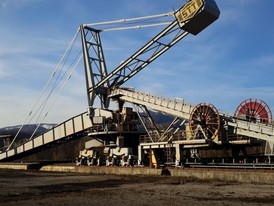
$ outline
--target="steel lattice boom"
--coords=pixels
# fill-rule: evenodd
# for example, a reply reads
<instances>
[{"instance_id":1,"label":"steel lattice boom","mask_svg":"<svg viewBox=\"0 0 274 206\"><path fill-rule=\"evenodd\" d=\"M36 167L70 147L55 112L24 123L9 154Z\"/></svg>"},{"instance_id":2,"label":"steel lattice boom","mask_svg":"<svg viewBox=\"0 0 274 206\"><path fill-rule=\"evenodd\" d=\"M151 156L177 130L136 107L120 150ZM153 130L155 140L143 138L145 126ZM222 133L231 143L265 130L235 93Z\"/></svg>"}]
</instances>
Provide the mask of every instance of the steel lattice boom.
<instances>
[{"instance_id":1,"label":"steel lattice boom","mask_svg":"<svg viewBox=\"0 0 274 206\"><path fill-rule=\"evenodd\" d=\"M122 85L131 78L168 50L186 36L191 33L196 35L219 17L220 12L214 0L192 0L185 5L180 9L174 13L176 19L165 28L136 52L116 68L107 74L101 41L100 40L100 35L101 30L94 29L86 25L82 25L80 29L81 29L83 48L83 52L85 64L87 83L87 87L89 102L89 108L93 107L94 100L98 95L99 97L103 108L108 108L109 101L107 97L108 90ZM89 40L89 39L95 40L93 42ZM188 17L183 19L182 16ZM90 35L90 39L86 37Z\"/></svg>"}]
</instances>

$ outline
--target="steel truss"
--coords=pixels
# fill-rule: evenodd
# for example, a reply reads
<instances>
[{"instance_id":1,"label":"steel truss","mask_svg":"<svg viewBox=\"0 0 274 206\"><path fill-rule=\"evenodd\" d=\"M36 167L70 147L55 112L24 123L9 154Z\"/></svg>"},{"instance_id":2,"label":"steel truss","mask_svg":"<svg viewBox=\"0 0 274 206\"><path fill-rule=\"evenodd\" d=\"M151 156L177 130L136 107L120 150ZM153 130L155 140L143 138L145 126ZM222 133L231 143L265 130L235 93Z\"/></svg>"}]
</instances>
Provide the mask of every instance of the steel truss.
<instances>
[{"instance_id":1,"label":"steel truss","mask_svg":"<svg viewBox=\"0 0 274 206\"><path fill-rule=\"evenodd\" d=\"M109 104L109 100L107 97L107 90L117 87L123 84L133 76L139 72L174 45L179 41L189 34L189 33L181 29L175 19L173 22L140 49L134 54L121 64L118 67L108 74L107 73L103 52L102 45L100 38L100 31L83 25L80 27L81 31L82 38L85 67L88 96L89 102L89 106L92 107L96 96L99 96L103 108L108 108Z\"/></svg>"}]
</instances>

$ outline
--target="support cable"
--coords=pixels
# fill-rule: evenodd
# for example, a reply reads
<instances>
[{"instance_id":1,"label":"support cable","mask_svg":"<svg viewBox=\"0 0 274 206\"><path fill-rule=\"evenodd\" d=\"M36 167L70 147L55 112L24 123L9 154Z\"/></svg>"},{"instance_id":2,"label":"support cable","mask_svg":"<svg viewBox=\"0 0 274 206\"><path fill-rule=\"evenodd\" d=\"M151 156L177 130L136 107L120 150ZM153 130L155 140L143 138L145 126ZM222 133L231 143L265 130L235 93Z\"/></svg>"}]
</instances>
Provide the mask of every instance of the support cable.
<instances>
[{"instance_id":1,"label":"support cable","mask_svg":"<svg viewBox=\"0 0 274 206\"><path fill-rule=\"evenodd\" d=\"M62 76L61 78L54 86L45 100L44 99L43 109L41 109L41 111L38 117L37 118L36 123L34 123L38 126L36 128L29 139L33 139L32 138L35 134L35 133L40 126L42 122L45 118L44 116L43 118L39 123L38 125L38 122L39 120L42 115L43 112L47 102L48 102L48 101L50 97L53 92L54 88L55 90L57 86L69 71L71 68L73 66L73 69L71 70L75 70L75 68L78 64L82 57L82 52L80 51L77 56L72 62L71 64L66 71ZM71 76L73 72L71 72L70 76ZM73 65L74 63L75 65L74 67ZM50 111L46 112L49 113L49 112ZM42 108L42 105L41 106Z\"/></svg>"},{"instance_id":2,"label":"support cable","mask_svg":"<svg viewBox=\"0 0 274 206\"><path fill-rule=\"evenodd\" d=\"M111 31L127 30L132 29L137 29L149 27L160 26L167 25L171 23L171 21L167 21L167 22L156 23L152 24L142 25L129 26L125 27L116 27L103 29L101 30L102 32Z\"/></svg>"},{"instance_id":3,"label":"support cable","mask_svg":"<svg viewBox=\"0 0 274 206\"><path fill-rule=\"evenodd\" d=\"M65 52L61 58L59 62L52 73L50 79L49 79L39 95L37 100L34 104L29 113L27 117L23 123L20 127L15 136L10 144L7 148L6 151L9 150L19 135L25 125L29 123L33 118L34 116L30 118L35 108L36 108L39 102L44 94L50 83L54 77L64 59L67 60L67 57L70 53L72 49L79 34L79 30L78 29L76 33L74 36ZM36 114L41 107L41 105L37 110L34 115L36 115ZM43 103L44 104L46 103L46 99ZM55 85L56 88L56 82L54 85ZM54 88L53 88L51 92L52 92ZM31 119L29 120L28 120L29 118ZM34 130L37 131L37 129ZM50 96L49 94L48 97ZM62 67L63 69L63 66ZM44 109L44 106L43 107Z\"/></svg>"},{"instance_id":4,"label":"support cable","mask_svg":"<svg viewBox=\"0 0 274 206\"><path fill-rule=\"evenodd\" d=\"M29 139L32 139L39 126L40 126L43 121L47 116L50 111L60 95L67 83L71 77L76 68L83 56L84 55L80 55L79 57L78 55L78 60L76 62L74 66L71 70L67 78L58 92L55 97L52 103L49 107L49 108L46 112L44 116L37 127L36 128L32 135Z\"/></svg>"},{"instance_id":5,"label":"support cable","mask_svg":"<svg viewBox=\"0 0 274 206\"><path fill-rule=\"evenodd\" d=\"M145 19L160 18L164 17L173 16L174 14L174 12L169 12L167 13L155 15L152 15L143 17L139 17L133 18L123 19L111 21L95 23L88 24L84 24L84 26L99 26L118 23L123 23L133 21L143 20Z\"/></svg>"}]
</instances>

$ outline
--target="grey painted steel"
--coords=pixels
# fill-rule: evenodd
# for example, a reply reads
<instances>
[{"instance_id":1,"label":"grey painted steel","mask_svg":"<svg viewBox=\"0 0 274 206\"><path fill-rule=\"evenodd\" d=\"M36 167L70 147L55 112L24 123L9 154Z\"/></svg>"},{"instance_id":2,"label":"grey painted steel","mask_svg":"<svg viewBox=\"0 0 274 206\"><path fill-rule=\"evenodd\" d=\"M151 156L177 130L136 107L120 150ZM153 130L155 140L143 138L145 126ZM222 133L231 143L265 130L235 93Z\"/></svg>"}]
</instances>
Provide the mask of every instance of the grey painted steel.
<instances>
[{"instance_id":1,"label":"grey painted steel","mask_svg":"<svg viewBox=\"0 0 274 206\"><path fill-rule=\"evenodd\" d=\"M247 136L263 140L268 141L274 141L274 129L273 125L269 126L270 125L265 125L261 123L255 123L239 120L234 121L236 122L228 122L228 125L234 127L235 129L235 133L239 135Z\"/></svg>"},{"instance_id":2,"label":"grey painted steel","mask_svg":"<svg viewBox=\"0 0 274 206\"><path fill-rule=\"evenodd\" d=\"M183 99L182 103L174 100L170 100L165 98L161 98L150 94L125 89L117 88L111 91L111 96L113 97L117 96L121 100L132 103L144 105L152 109L174 116L184 119L189 120L191 111L194 107L188 104L187 105ZM224 118L228 125L234 127L235 131L235 134L240 135L251 137L270 142L274 142L274 126L265 125L261 123L254 123L236 119L235 117L223 114L219 114Z\"/></svg>"},{"instance_id":3,"label":"grey painted steel","mask_svg":"<svg viewBox=\"0 0 274 206\"><path fill-rule=\"evenodd\" d=\"M129 90L119 88L115 88L117 89L112 90L110 96L112 97L119 96L119 99L124 101L133 103L143 105L152 109L163 112L170 115L184 119L188 120L191 112L194 107L188 104L186 104L184 100L183 100L179 102L175 100L171 100L164 98L159 97L146 93Z\"/></svg>"},{"instance_id":4,"label":"grey painted steel","mask_svg":"<svg viewBox=\"0 0 274 206\"><path fill-rule=\"evenodd\" d=\"M86 84L88 99L88 103L89 107L93 107L96 96L98 96L101 101L101 108L109 108L109 101L106 95L106 91L102 90L102 88L108 88L109 86L108 82L106 82L101 86L103 87L94 89L94 86L106 78L107 72L104 55L100 35L101 31L85 26L81 25L80 28L82 40L82 45L84 64L85 70Z\"/></svg>"},{"instance_id":5,"label":"grey painted steel","mask_svg":"<svg viewBox=\"0 0 274 206\"><path fill-rule=\"evenodd\" d=\"M0 160L3 160L7 158L11 157L15 155L19 155L37 148L50 144L54 143L54 142L63 140L70 136L72 136L77 133L85 130L91 127L91 122L89 117L86 112L76 116L58 125L33 139L29 140L16 148L10 149L1 153L0 154Z\"/></svg>"},{"instance_id":6,"label":"grey painted steel","mask_svg":"<svg viewBox=\"0 0 274 206\"><path fill-rule=\"evenodd\" d=\"M111 88L119 86L123 84L128 80L139 72L156 59L189 34L189 33L181 29L178 24L177 20L175 20L171 23L136 52L123 62L115 69L108 74L107 73L107 69L105 65L105 61L103 53L102 44L99 35L101 31L90 27L81 25L81 32L83 49L83 53L85 66L89 106L93 108L94 99L99 95L102 107L108 108L109 102L108 98L106 98L107 90ZM96 70L92 68L92 63L95 63ZM86 40L86 36L90 34L91 38ZM98 71L95 75L94 71ZM95 52L91 52L94 50Z\"/></svg>"},{"instance_id":7,"label":"grey painted steel","mask_svg":"<svg viewBox=\"0 0 274 206\"><path fill-rule=\"evenodd\" d=\"M124 83L144 68L149 64L174 45L186 36L188 35L188 32L181 30L176 19L168 26L134 54L122 63L118 67L108 74L109 75L105 78L94 87L96 89L104 84L108 81L110 85L114 86L118 86ZM168 40L166 39L170 39L170 42L164 42ZM171 36L174 35L174 37Z\"/></svg>"}]
</instances>

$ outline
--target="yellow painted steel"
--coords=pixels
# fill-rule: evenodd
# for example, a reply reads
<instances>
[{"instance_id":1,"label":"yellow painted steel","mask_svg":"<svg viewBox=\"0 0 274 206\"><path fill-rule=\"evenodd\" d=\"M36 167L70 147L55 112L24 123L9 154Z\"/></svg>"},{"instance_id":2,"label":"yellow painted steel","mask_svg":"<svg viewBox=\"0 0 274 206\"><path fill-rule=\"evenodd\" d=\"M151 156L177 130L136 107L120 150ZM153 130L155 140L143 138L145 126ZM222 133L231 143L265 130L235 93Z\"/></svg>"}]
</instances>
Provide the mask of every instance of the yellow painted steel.
<instances>
[{"instance_id":1,"label":"yellow painted steel","mask_svg":"<svg viewBox=\"0 0 274 206\"><path fill-rule=\"evenodd\" d=\"M182 7L175 15L176 18L180 24L182 24L193 17L194 15L198 13L201 8L202 8L204 4L204 0L191 0Z\"/></svg>"},{"instance_id":2,"label":"yellow painted steel","mask_svg":"<svg viewBox=\"0 0 274 206\"><path fill-rule=\"evenodd\" d=\"M150 168L157 168L155 169L159 168L159 163L158 163L156 155L154 150L151 150L150 153Z\"/></svg>"},{"instance_id":3,"label":"yellow painted steel","mask_svg":"<svg viewBox=\"0 0 274 206\"><path fill-rule=\"evenodd\" d=\"M190 130L190 126L188 125L186 125L185 131L185 135L187 140L191 140L193 137Z\"/></svg>"}]
</instances>

